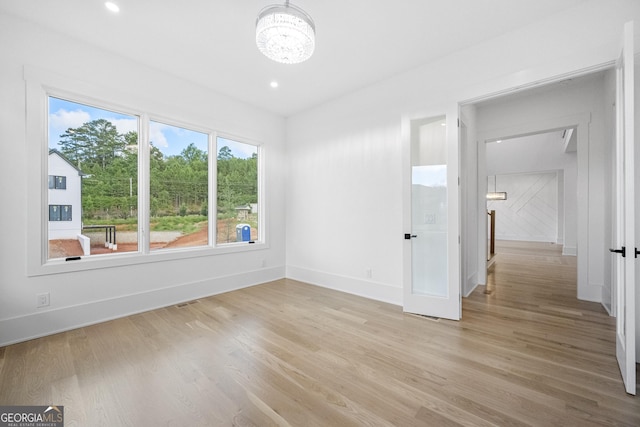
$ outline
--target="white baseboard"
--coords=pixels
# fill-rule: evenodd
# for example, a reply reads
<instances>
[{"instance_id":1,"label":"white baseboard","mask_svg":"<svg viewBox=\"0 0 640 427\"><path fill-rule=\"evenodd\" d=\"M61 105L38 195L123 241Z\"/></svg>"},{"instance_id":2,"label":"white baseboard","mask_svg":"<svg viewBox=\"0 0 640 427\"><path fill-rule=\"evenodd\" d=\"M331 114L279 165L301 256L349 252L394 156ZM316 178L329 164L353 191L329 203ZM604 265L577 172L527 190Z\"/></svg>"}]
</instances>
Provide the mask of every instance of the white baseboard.
<instances>
[{"instance_id":1,"label":"white baseboard","mask_svg":"<svg viewBox=\"0 0 640 427\"><path fill-rule=\"evenodd\" d=\"M601 304L610 316L612 316L611 297L611 289L606 286L602 286L601 297Z\"/></svg>"},{"instance_id":2,"label":"white baseboard","mask_svg":"<svg viewBox=\"0 0 640 427\"><path fill-rule=\"evenodd\" d=\"M554 242L557 240L551 236L537 236L525 235L527 236L519 235L500 235L496 234L496 240L515 241L538 242Z\"/></svg>"},{"instance_id":3,"label":"white baseboard","mask_svg":"<svg viewBox=\"0 0 640 427\"><path fill-rule=\"evenodd\" d=\"M569 256L577 256L577 247L563 246L562 255Z\"/></svg>"},{"instance_id":4,"label":"white baseboard","mask_svg":"<svg viewBox=\"0 0 640 427\"><path fill-rule=\"evenodd\" d=\"M285 268L281 266L250 271L237 274L163 288L137 294L125 295L109 299L90 302L79 305L60 308L12 318L0 320L0 347L28 340L114 319L205 297L223 293L279 279L284 278Z\"/></svg>"},{"instance_id":5,"label":"white baseboard","mask_svg":"<svg viewBox=\"0 0 640 427\"><path fill-rule=\"evenodd\" d=\"M478 285L477 274L473 274L467 278L464 289L462 291L462 295L463 297L467 297L472 294Z\"/></svg>"},{"instance_id":6,"label":"white baseboard","mask_svg":"<svg viewBox=\"0 0 640 427\"><path fill-rule=\"evenodd\" d=\"M581 300L602 303L602 290L603 286L599 284L590 284L587 286L582 287L578 286L578 293L577 298Z\"/></svg>"},{"instance_id":7,"label":"white baseboard","mask_svg":"<svg viewBox=\"0 0 640 427\"><path fill-rule=\"evenodd\" d=\"M338 275L292 266L286 266L286 277L295 280L364 297L401 306L402 304L402 287L397 287L373 281Z\"/></svg>"},{"instance_id":8,"label":"white baseboard","mask_svg":"<svg viewBox=\"0 0 640 427\"><path fill-rule=\"evenodd\" d=\"M475 283L469 290L462 295L464 298L469 297L475 290L479 285L478 283Z\"/></svg>"}]
</instances>

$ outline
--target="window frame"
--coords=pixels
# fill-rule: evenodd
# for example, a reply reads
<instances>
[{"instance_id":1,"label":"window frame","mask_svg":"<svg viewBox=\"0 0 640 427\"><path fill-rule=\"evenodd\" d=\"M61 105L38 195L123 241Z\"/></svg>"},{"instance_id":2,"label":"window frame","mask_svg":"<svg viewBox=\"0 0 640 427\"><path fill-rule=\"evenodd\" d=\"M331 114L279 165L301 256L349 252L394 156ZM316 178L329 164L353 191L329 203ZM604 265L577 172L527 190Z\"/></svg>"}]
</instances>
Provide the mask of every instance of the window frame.
<instances>
[{"instance_id":1,"label":"window frame","mask_svg":"<svg viewBox=\"0 0 640 427\"><path fill-rule=\"evenodd\" d=\"M269 248L265 226L266 222L264 170L264 146L248 138L220 131L203 123L181 120L180 108L174 107L169 113L162 111L167 108L166 103L141 100L135 96L118 90L65 77L34 67L25 67L24 74L26 89L26 134L28 163L27 174L27 276L36 276L194 258L234 253L252 252ZM89 256L69 262L64 258L48 259L48 225L49 221L48 202L48 140L49 96L139 117L138 145L138 251ZM150 194L149 189L150 176L149 165L150 156L149 125L151 120L208 134L209 138L208 162L209 166L209 241L207 246L201 246L153 251L149 249ZM258 154L258 184L259 222L258 239L252 243L239 242L217 245L215 238L217 215L217 158L216 141L219 136L256 146Z\"/></svg>"},{"instance_id":2,"label":"window frame","mask_svg":"<svg viewBox=\"0 0 640 427\"><path fill-rule=\"evenodd\" d=\"M150 249L150 230L146 230L144 234L144 238L146 249L149 253L178 252L211 248L215 248L215 227L211 227L212 221L212 211L211 206L217 209L215 204L211 205L212 191L211 186L216 184L216 177L211 174L217 174L217 170L215 162L215 156L211 156L212 144L215 149L215 144L216 132L208 128L186 123L175 119L172 119L156 114L144 116L148 127L144 130L149 131L151 122L159 123L170 126L177 127L201 133L208 135L208 151L207 155L208 169L208 198L209 202L208 215L208 241L207 245L179 248L165 248L160 251ZM146 175L150 178L146 183L150 183L144 187L145 194L144 199L147 204L145 209L146 219L145 224L149 224L151 211L150 182L151 177L150 164L150 154L151 146L150 135L143 141L139 141L140 147L144 149L146 161ZM213 194L215 197L215 188Z\"/></svg>"},{"instance_id":3,"label":"window frame","mask_svg":"<svg viewBox=\"0 0 640 427\"><path fill-rule=\"evenodd\" d=\"M66 190L66 176L52 175L48 175L49 179L49 185L48 189L53 190ZM62 178L61 182L65 185L62 186L58 186L58 178ZM51 178L53 178L53 186L51 186Z\"/></svg>"},{"instance_id":4,"label":"window frame","mask_svg":"<svg viewBox=\"0 0 640 427\"><path fill-rule=\"evenodd\" d=\"M263 174L263 146L250 140L229 133L217 132L214 136L212 143L215 154L214 161L217 161L217 156L218 152L217 145L217 139L221 138L244 144L255 146L257 150L257 181L258 201L258 240L251 242L233 242L218 244L215 247L231 247L234 245L252 245L265 242L264 199L264 187L265 178ZM210 200L214 200L215 214L214 218L217 222L217 166L215 171L213 195L210 195ZM215 233L212 237L215 245ZM209 213L211 214L211 208Z\"/></svg>"}]
</instances>

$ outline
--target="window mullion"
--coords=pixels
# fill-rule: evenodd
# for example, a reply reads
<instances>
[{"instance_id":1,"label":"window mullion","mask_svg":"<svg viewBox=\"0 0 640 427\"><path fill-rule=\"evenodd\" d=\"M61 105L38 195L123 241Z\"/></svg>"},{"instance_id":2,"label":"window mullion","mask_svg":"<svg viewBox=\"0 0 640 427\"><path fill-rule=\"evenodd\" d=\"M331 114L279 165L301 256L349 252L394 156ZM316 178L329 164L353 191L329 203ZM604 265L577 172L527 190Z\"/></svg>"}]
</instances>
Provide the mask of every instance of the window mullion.
<instances>
[{"instance_id":1,"label":"window mullion","mask_svg":"<svg viewBox=\"0 0 640 427\"><path fill-rule=\"evenodd\" d=\"M262 146L257 146L258 159L257 160L257 181L258 203L258 240L265 241L266 237L265 236L266 230L265 221L266 215L264 214L265 210L265 190L264 161L264 151Z\"/></svg>"},{"instance_id":2,"label":"window mullion","mask_svg":"<svg viewBox=\"0 0 640 427\"><path fill-rule=\"evenodd\" d=\"M146 255L150 252L150 135L150 120L148 114L141 114L139 121L139 151L138 158L139 162L138 167L139 171L138 178L138 211L139 233L139 240L141 243L139 250Z\"/></svg>"},{"instance_id":3,"label":"window mullion","mask_svg":"<svg viewBox=\"0 0 640 427\"><path fill-rule=\"evenodd\" d=\"M209 209L208 213L209 223L209 246L217 247L217 214L218 210L217 201L217 139L217 134L214 132L209 134L209 180L208 203Z\"/></svg>"}]
</instances>

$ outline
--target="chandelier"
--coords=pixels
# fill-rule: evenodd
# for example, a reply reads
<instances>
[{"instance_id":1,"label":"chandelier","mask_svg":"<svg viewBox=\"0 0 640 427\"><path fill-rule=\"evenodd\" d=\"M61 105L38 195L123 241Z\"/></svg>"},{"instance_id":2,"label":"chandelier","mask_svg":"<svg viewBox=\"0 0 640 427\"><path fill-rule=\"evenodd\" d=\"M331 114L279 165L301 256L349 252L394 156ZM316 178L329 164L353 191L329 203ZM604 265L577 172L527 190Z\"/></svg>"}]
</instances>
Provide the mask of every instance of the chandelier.
<instances>
[{"instance_id":1,"label":"chandelier","mask_svg":"<svg viewBox=\"0 0 640 427\"><path fill-rule=\"evenodd\" d=\"M289 0L283 5L273 5L265 7L259 14L256 21L256 43L259 50L269 58L280 63L293 64L305 61L312 55L315 47L315 25L311 17L300 8L289 4Z\"/></svg>"}]
</instances>

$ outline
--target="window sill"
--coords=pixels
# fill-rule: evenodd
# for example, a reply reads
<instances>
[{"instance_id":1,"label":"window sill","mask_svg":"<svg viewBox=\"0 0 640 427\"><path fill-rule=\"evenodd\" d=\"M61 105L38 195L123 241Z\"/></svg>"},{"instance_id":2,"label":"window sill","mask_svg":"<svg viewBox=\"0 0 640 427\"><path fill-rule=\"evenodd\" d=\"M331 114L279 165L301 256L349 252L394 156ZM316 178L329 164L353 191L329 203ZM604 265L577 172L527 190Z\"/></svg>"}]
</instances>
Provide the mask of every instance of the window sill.
<instances>
[{"instance_id":1,"label":"window sill","mask_svg":"<svg viewBox=\"0 0 640 427\"><path fill-rule=\"evenodd\" d=\"M50 260L41 265L32 267L28 272L27 276L40 276L56 274L60 274L109 268L114 268L127 266L161 262L176 261L201 257L208 257L227 254L242 253L268 249L269 247L266 243L260 242L251 243L243 242L241 243L232 243L214 247L203 247L155 250L147 254L136 252L117 254L96 255L85 257L78 257L68 261L63 258Z\"/></svg>"}]
</instances>

